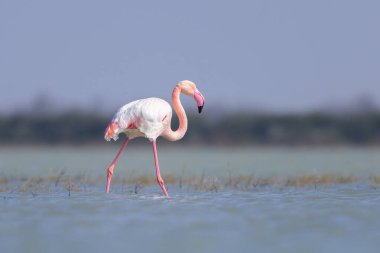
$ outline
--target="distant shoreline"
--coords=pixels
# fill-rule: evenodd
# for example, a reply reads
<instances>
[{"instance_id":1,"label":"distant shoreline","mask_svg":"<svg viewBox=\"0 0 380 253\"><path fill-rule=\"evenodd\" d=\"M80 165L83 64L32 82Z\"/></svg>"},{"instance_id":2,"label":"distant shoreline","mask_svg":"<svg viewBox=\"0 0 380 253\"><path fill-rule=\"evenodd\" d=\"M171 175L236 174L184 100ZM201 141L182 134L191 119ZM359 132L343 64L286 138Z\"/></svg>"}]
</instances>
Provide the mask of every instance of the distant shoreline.
<instances>
[{"instance_id":1,"label":"distant shoreline","mask_svg":"<svg viewBox=\"0 0 380 253\"><path fill-rule=\"evenodd\" d=\"M342 114L342 115L323 113L293 114L259 114L243 113L230 114L214 118L206 113L204 118L197 115L188 115L189 119L188 130L184 138L180 141L182 145L240 146L376 146L380 146L380 112L356 114ZM83 112L72 112L67 114L51 115L16 115L0 116L0 146L19 145L104 145L103 134L110 119L102 115ZM174 116L171 127L176 130L178 123ZM166 141L159 140L164 146ZM141 139L133 142L142 143Z\"/></svg>"}]
</instances>

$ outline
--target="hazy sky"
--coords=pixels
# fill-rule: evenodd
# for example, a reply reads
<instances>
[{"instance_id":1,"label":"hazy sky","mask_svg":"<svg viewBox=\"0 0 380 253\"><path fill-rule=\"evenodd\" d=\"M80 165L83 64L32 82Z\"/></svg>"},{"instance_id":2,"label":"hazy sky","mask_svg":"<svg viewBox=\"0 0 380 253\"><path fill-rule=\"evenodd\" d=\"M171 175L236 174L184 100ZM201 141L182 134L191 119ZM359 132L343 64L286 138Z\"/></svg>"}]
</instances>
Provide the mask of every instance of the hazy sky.
<instances>
[{"instance_id":1,"label":"hazy sky","mask_svg":"<svg viewBox=\"0 0 380 253\"><path fill-rule=\"evenodd\" d=\"M170 99L173 86L180 80L187 79L195 81L206 98L206 105L225 108L243 106L251 109L262 107L278 110L307 110L328 103L343 103L363 94L369 94L380 102L380 1L357 0L279 1L262 0L238 1L204 0L178 1L93 1L31 1L1 0L0 8L0 112L28 106L39 93L51 96L55 103L65 106L103 107L112 108L138 98L154 96Z\"/></svg>"}]
</instances>

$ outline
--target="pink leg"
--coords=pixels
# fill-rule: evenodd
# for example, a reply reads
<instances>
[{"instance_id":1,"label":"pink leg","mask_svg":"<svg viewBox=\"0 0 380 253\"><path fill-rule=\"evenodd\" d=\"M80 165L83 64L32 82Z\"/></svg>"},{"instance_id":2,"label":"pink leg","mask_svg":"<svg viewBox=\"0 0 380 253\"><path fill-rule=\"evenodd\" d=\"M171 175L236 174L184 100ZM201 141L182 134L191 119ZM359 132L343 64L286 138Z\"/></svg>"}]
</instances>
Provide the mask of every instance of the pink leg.
<instances>
[{"instance_id":1,"label":"pink leg","mask_svg":"<svg viewBox=\"0 0 380 253\"><path fill-rule=\"evenodd\" d=\"M124 149L127 145L129 140L127 137L123 145L115 158L110 166L108 167L107 172L107 177L106 192L108 193L109 191L111 179L113 174L113 170L118 160Z\"/></svg>"},{"instance_id":2,"label":"pink leg","mask_svg":"<svg viewBox=\"0 0 380 253\"><path fill-rule=\"evenodd\" d=\"M164 182L160 174L160 170L159 167L157 151L156 146L156 142L155 140L152 142L153 146L154 158L155 162L156 170L157 181L159 184L163 192L166 197L168 196L168 194L165 187Z\"/></svg>"}]
</instances>

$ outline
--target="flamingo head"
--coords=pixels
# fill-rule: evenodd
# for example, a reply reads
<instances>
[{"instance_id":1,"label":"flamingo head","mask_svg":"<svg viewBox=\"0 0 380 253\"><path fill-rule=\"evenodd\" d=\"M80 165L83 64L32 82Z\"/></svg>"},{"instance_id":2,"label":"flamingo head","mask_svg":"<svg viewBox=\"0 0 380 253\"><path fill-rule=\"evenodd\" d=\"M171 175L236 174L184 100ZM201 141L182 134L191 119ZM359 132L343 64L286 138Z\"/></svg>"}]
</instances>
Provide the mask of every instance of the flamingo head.
<instances>
[{"instance_id":1,"label":"flamingo head","mask_svg":"<svg viewBox=\"0 0 380 253\"><path fill-rule=\"evenodd\" d=\"M182 93L189 96L192 96L197 104L198 108L198 111L200 114L203 108L205 99L201 92L197 89L196 84L191 81L187 80L185 80L178 83L177 86L178 87L180 88L181 92Z\"/></svg>"},{"instance_id":2,"label":"flamingo head","mask_svg":"<svg viewBox=\"0 0 380 253\"><path fill-rule=\"evenodd\" d=\"M119 126L117 122L113 121L108 125L108 126L106 130L105 131L104 136L105 140L109 141L114 138L115 142L118 138L119 130Z\"/></svg>"}]
</instances>

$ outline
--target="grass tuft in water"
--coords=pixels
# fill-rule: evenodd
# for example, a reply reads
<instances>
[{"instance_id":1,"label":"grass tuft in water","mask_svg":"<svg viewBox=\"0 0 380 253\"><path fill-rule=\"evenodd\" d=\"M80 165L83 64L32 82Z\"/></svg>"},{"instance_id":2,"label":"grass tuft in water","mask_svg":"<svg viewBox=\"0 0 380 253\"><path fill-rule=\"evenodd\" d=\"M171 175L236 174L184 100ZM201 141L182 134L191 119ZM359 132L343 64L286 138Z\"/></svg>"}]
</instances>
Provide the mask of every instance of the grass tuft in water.
<instances>
[{"instance_id":1,"label":"grass tuft in water","mask_svg":"<svg viewBox=\"0 0 380 253\"><path fill-rule=\"evenodd\" d=\"M258 177L251 175L242 175L232 176L231 173L226 177L210 177L203 174L200 176L187 176L172 174L167 174L163 177L167 185L179 186L178 189L216 192L223 190L254 191L264 187L276 187L280 188L291 187L313 187L316 189L322 186L358 183L378 187L380 184L380 175L372 175L367 178L362 178L355 175L334 175L325 173L320 175L303 175L296 177L280 177L276 176L266 177ZM37 176L19 177L12 177L6 176L0 177L0 192L29 192L33 193L40 192L52 192L67 191L69 196L74 192L88 191L95 188L104 188L105 179L102 177L92 177L83 174L74 176L66 175L63 171L58 174L45 177ZM137 175L139 176L119 177L113 177L112 184L113 187L120 187L124 193L128 187L133 194L138 194L142 188L157 185L156 178L151 175Z\"/></svg>"}]
</instances>

